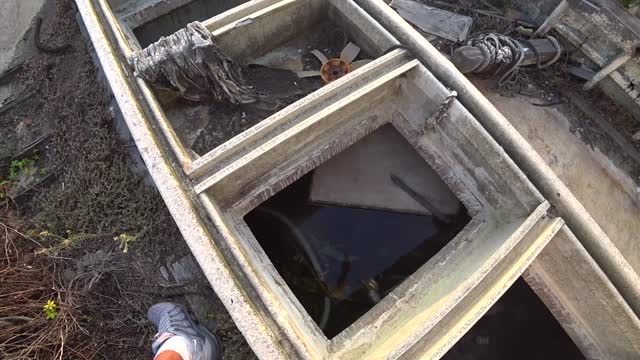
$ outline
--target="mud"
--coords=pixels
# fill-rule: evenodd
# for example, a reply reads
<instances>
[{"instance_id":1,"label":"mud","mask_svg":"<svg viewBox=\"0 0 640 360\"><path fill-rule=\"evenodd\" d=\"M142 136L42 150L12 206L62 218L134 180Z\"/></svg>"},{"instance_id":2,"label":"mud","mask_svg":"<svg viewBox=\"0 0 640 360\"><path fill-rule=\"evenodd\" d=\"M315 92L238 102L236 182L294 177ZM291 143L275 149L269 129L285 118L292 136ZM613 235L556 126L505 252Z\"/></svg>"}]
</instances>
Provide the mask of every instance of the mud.
<instances>
[{"instance_id":1,"label":"mud","mask_svg":"<svg viewBox=\"0 0 640 360\"><path fill-rule=\"evenodd\" d=\"M245 68L245 74L247 78L247 83L259 92L266 95L265 99L257 103L237 105L225 104L217 104L203 107L201 117L211 118L207 125L194 142L193 149L196 153L203 155L230 139L272 115L279 110L307 95L321 86L321 82L317 79L299 79L295 73L288 70L271 69L260 65L250 65Z\"/></svg>"}]
</instances>

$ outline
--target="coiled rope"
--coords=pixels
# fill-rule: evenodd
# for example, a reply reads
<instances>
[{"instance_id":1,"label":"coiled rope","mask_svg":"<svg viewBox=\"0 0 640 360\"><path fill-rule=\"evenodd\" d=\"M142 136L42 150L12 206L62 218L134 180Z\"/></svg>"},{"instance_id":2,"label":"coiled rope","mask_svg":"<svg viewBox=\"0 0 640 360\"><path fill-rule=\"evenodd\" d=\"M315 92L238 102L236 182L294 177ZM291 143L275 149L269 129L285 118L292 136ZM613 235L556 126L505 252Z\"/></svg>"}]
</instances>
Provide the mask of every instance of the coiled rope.
<instances>
[{"instance_id":1,"label":"coiled rope","mask_svg":"<svg viewBox=\"0 0 640 360\"><path fill-rule=\"evenodd\" d=\"M521 42L504 35L495 33L482 34L470 39L466 45L479 48L482 52L484 56L484 61L472 72L480 73L497 66L494 72L494 75L502 74L498 82L498 86L502 86L507 83L512 81L516 71L521 65L524 59L525 51ZM552 36L547 36L547 39L552 42L556 50L554 57L545 63L542 63L540 54L536 54L537 58L537 68L542 69L550 66L559 60L562 54L562 49L560 44L557 39Z\"/></svg>"}]
</instances>

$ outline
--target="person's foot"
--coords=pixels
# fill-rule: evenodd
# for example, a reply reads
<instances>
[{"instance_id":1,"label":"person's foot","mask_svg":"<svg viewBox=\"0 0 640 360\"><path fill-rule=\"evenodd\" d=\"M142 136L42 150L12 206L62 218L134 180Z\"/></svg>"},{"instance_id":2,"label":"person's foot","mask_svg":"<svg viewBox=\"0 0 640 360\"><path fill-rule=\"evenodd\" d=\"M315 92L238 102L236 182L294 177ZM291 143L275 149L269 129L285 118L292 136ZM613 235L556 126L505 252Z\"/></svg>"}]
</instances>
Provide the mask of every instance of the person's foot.
<instances>
[{"instance_id":1,"label":"person's foot","mask_svg":"<svg viewBox=\"0 0 640 360\"><path fill-rule=\"evenodd\" d=\"M211 333L203 326L195 322L184 308L179 305L172 303L159 303L152 306L148 312L148 319L155 325L158 330L151 348L156 355L163 344L172 337L179 336L186 340L187 347L191 360L215 360L220 358L221 354L221 344L217 337Z\"/></svg>"}]
</instances>

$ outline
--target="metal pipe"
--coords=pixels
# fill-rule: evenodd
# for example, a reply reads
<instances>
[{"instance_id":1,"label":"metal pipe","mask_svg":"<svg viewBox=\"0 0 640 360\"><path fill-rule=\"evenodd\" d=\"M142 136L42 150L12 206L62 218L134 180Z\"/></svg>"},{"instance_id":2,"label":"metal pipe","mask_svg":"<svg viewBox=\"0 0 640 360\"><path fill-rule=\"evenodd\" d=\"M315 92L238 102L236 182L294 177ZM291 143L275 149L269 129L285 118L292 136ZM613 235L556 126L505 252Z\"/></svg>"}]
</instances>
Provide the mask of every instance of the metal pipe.
<instances>
[{"instance_id":1,"label":"metal pipe","mask_svg":"<svg viewBox=\"0 0 640 360\"><path fill-rule=\"evenodd\" d=\"M608 237L583 206L524 138L517 131L511 124L471 82L448 60L421 35L382 0L356 0L367 12L394 36L442 82L451 89L457 91L459 100L505 150L513 160L525 173L530 180L553 206L590 254L607 275L636 314L640 316L640 278Z\"/></svg>"},{"instance_id":2,"label":"metal pipe","mask_svg":"<svg viewBox=\"0 0 640 360\"><path fill-rule=\"evenodd\" d=\"M521 42L515 39L510 40L514 42L518 42L522 45L523 53L523 57L520 66L524 66L538 64L552 63L563 54L566 53L565 47L558 43L556 40L547 39L533 39L526 42ZM487 56L480 47L476 46L463 46L455 50L450 59L462 74L472 72L480 67L485 61ZM495 66L489 66L485 69L495 71ZM496 65L494 61L493 65Z\"/></svg>"}]
</instances>

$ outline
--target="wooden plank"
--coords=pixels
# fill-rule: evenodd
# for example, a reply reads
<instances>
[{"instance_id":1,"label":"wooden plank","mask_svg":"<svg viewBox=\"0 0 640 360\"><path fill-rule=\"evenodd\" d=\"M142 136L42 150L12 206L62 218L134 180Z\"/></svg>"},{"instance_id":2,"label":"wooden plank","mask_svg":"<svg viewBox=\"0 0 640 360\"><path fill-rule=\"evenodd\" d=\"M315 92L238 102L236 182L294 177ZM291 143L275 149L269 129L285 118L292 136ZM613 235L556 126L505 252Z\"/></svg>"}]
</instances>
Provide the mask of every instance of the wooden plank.
<instances>
[{"instance_id":1,"label":"wooden plank","mask_svg":"<svg viewBox=\"0 0 640 360\"><path fill-rule=\"evenodd\" d=\"M105 73L131 133L161 195L188 245L214 290L230 313L236 325L244 335L252 349L265 357L285 359L287 354L284 348L285 339L277 339L269 323L247 293L238 282L238 274L230 268L219 247L215 246L212 239L218 237L216 228L205 226L209 223L197 210L194 200L188 193L183 179L176 175L177 169L167 154L169 150L158 141L151 121L143 110L142 101L137 95L136 84L129 79L130 74L126 73L111 36L119 29L115 23L102 22L104 12L90 0L78 0L76 4L91 38Z\"/></svg>"},{"instance_id":2,"label":"wooden plank","mask_svg":"<svg viewBox=\"0 0 640 360\"><path fill-rule=\"evenodd\" d=\"M167 14L180 7L189 4L195 0L153 0L151 1L138 2L136 1L130 2L131 4L123 9L116 9L115 13L122 13L122 21L128 26L133 29Z\"/></svg>"},{"instance_id":3,"label":"wooden plank","mask_svg":"<svg viewBox=\"0 0 640 360\"><path fill-rule=\"evenodd\" d=\"M383 56L390 48L400 44L388 31L370 17L365 11L352 1L338 0L328 0L331 5L328 12L330 20L348 33L352 41L357 44L371 56L376 57Z\"/></svg>"},{"instance_id":4,"label":"wooden plank","mask_svg":"<svg viewBox=\"0 0 640 360\"><path fill-rule=\"evenodd\" d=\"M260 11L282 1L283 0L251 0L247 2L207 20L202 23L209 31L214 32L221 28L252 14Z\"/></svg>"},{"instance_id":5,"label":"wooden plank","mask_svg":"<svg viewBox=\"0 0 640 360\"><path fill-rule=\"evenodd\" d=\"M156 97L148 85L143 79L136 77L135 81L140 89L144 98L148 105L153 117L175 155L180 164L183 168L187 168L191 166L193 159L190 154L185 148L170 123ZM113 14L106 0L96 0L104 15L105 19L112 31L115 41L119 48L122 56L129 58L134 50L132 46L140 45L135 41L133 43L126 39L122 31L122 28ZM132 76L128 72L127 76Z\"/></svg>"},{"instance_id":6,"label":"wooden plank","mask_svg":"<svg viewBox=\"0 0 640 360\"><path fill-rule=\"evenodd\" d=\"M296 156L286 160L281 164L267 172L262 176L256 178L243 187L239 197L232 199L233 204L229 206L234 208L236 212L246 214L260 204L322 164L360 140L373 131L387 123L392 116L390 110L394 105L390 102L380 98L377 105L347 117L349 121L344 121L333 128L320 134L312 139Z\"/></svg>"},{"instance_id":7,"label":"wooden plank","mask_svg":"<svg viewBox=\"0 0 640 360\"><path fill-rule=\"evenodd\" d=\"M279 274L243 219L230 211L221 211L216 202L204 192L199 197L205 210L219 230L218 240L223 241L227 260L233 266L242 269L242 287L251 294L252 301L259 306L264 318L270 322L276 338L287 343L289 357L277 357L273 359L327 359L328 341L314 322L293 294Z\"/></svg>"},{"instance_id":8,"label":"wooden plank","mask_svg":"<svg viewBox=\"0 0 640 360\"><path fill-rule=\"evenodd\" d=\"M425 67L419 66L406 78L410 81L404 82L399 90L397 99L399 112L406 118L413 129L406 130L415 133L406 137L410 140L416 138L427 147L438 143L440 148L428 151L442 151L443 160L449 164L457 164L455 177L469 181L469 188L477 188L478 195L486 200L491 206L508 208L510 212L518 211L529 212L543 200L538 191L526 180L526 176L514 166L512 161L473 117L457 100L453 101L445 118L437 125L434 131L423 132L426 119L436 111L449 92ZM498 162L491 161L494 159L503 159ZM460 176L464 172L468 173L464 176Z\"/></svg>"},{"instance_id":9,"label":"wooden plank","mask_svg":"<svg viewBox=\"0 0 640 360\"><path fill-rule=\"evenodd\" d=\"M468 233L464 230L414 274L380 302L373 310L350 328L332 340L336 349L336 358L353 359L396 359L408 349L407 358L430 352L446 351L446 346L455 343L508 288L529 264L563 224L563 220L545 218L549 205L545 201L529 216L502 225L490 224L491 231L477 229ZM430 354L426 359L438 359L439 355ZM493 222L485 218L482 222Z\"/></svg>"},{"instance_id":10,"label":"wooden plank","mask_svg":"<svg viewBox=\"0 0 640 360\"><path fill-rule=\"evenodd\" d=\"M449 11L428 6L409 0L392 0L390 6L396 9L403 18L418 27L423 31L443 38L455 42L462 42L466 40L471 26L473 22L472 18L454 13Z\"/></svg>"}]
</instances>

